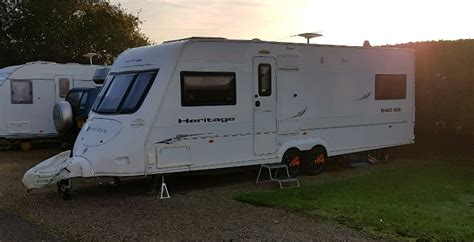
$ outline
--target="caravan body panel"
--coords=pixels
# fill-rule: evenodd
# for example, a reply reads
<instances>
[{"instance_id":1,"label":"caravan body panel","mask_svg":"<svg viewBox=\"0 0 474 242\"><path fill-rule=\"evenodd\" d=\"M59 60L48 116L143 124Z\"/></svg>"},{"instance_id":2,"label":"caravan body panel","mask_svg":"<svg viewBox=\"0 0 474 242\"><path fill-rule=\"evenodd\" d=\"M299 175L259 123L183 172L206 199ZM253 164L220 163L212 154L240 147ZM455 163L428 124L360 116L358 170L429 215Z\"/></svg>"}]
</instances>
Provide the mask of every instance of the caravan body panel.
<instances>
[{"instance_id":1,"label":"caravan body panel","mask_svg":"<svg viewBox=\"0 0 474 242\"><path fill-rule=\"evenodd\" d=\"M414 141L414 54L411 50L353 48L333 46L322 46L230 41L197 41L186 44L173 76L169 82L168 89L160 103L161 107L147 142L147 147L158 141L156 149L146 149L152 163L157 162L156 166L149 164L149 171L160 172L160 151L172 147L186 147L192 155L190 164L177 162L175 169L180 171L206 169L275 162L279 162L284 152L291 147L306 151L317 145L325 147L329 156L411 143ZM235 105L186 107L182 105L182 89L180 72L228 72L235 73L237 82L236 90L237 96ZM406 97L401 100L375 100L375 74L406 74ZM272 88L274 93L275 107L274 112L264 101L264 97L258 93L258 63L269 64L272 68ZM269 152L257 152L258 146L264 147ZM218 122L204 122L206 119L218 120ZM166 170L173 171L168 163ZM258 100L260 107L255 107ZM261 52L270 54L262 56ZM274 144L272 137L276 137Z\"/></svg>"}]
</instances>

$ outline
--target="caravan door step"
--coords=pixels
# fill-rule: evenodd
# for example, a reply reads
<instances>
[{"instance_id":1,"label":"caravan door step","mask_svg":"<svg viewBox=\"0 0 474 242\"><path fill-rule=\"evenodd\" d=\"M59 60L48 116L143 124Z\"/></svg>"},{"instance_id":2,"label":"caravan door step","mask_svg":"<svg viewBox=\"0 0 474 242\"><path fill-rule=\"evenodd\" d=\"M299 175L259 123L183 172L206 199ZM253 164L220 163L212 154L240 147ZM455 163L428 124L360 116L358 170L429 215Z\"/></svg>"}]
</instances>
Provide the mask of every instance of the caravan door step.
<instances>
[{"instance_id":1,"label":"caravan door step","mask_svg":"<svg viewBox=\"0 0 474 242\"><path fill-rule=\"evenodd\" d=\"M256 181L256 184L261 183L274 181L279 183L280 188L286 187L290 187L293 183L293 186L299 187L300 186L298 178L294 178L289 175L289 171L287 165L286 165L279 163L274 163L272 164L267 164L261 165L258 174ZM268 171L268 179L264 180L261 180L262 170L265 169Z\"/></svg>"}]
</instances>

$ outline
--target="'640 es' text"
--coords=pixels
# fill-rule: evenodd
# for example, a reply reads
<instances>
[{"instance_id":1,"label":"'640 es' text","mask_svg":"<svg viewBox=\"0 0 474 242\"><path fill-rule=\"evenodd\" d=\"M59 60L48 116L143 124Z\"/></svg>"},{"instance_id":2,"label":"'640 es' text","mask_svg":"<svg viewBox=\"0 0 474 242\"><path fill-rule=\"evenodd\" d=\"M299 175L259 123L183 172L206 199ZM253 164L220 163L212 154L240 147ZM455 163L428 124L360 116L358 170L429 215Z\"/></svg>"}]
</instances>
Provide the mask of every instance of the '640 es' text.
<instances>
[{"instance_id":1,"label":"'640 es' text","mask_svg":"<svg viewBox=\"0 0 474 242\"><path fill-rule=\"evenodd\" d=\"M381 109L381 113L385 113L396 112L401 112L401 108L397 107L395 108L383 108Z\"/></svg>"}]
</instances>

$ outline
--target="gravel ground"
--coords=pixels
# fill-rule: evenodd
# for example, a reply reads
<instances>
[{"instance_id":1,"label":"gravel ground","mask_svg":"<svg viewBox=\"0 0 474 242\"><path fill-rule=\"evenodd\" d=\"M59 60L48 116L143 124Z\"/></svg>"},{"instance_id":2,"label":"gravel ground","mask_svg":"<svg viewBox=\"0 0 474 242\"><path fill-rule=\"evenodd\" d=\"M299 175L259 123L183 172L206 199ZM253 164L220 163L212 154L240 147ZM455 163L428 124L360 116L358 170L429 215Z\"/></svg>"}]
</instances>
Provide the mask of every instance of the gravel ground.
<instances>
[{"instance_id":1,"label":"gravel ground","mask_svg":"<svg viewBox=\"0 0 474 242\"><path fill-rule=\"evenodd\" d=\"M27 169L42 160L57 153L55 149L42 149L29 152L11 151L0 151L0 222L0 240L54 240L58 239L91 240L113 240L120 239L131 240L168 239L244 239L335 240L367 240L368 236L341 225L282 210L263 207L257 207L236 201L232 198L236 193L262 189L277 189L275 184L255 185L256 168L244 172L218 175L204 175L172 176L167 178L168 187L172 193L172 199L161 200L155 195L149 194L151 183L149 178L127 179L118 184L112 185L105 179L73 180L72 201L63 201L56 192L55 187L37 190L27 194L21 183L22 176ZM317 177L302 177L302 184L307 179L317 179ZM332 172L334 175L341 172Z\"/></svg>"},{"instance_id":2,"label":"gravel ground","mask_svg":"<svg viewBox=\"0 0 474 242\"><path fill-rule=\"evenodd\" d=\"M41 228L37 225L22 218L16 215L10 213L0 209L0 241L26 241L39 240L50 241L61 240L62 238L52 235L46 232Z\"/></svg>"}]
</instances>

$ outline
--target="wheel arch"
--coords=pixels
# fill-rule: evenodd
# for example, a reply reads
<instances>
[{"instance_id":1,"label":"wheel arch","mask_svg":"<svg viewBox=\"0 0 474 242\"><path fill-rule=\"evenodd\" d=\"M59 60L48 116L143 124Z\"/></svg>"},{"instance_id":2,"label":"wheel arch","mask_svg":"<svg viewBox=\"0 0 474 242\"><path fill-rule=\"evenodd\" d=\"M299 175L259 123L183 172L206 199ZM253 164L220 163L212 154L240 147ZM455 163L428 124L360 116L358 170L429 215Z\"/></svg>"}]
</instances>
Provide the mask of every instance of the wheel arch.
<instances>
[{"instance_id":1,"label":"wheel arch","mask_svg":"<svg viewBox=\"0 0 474 242\"><path fill-rule=\"evenodd\" d=\"M328 156L328 151L325 146L321 145L318 144L318 145L313 146L312 149L317 147L321 147L325 153L326 156Z\"/></svg>"},{"instance_id":2,"label":"wheel arch","mask_svg":"<svg viewBox=\"0 0 474 242\"><path fill-rule=\"evenodd\" d=\"M300 151L304 151L309 150L316 146L322 146L325 150L327 155L329 155L330 151L328 143L322 139L318 138L313 139L297 140L288 141L282 144L279 149L278 152L278 157L282 157L285 152L290 149L295 148L299 150Z\"/></svg>"}]
</instances>

